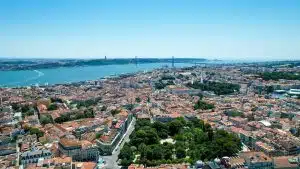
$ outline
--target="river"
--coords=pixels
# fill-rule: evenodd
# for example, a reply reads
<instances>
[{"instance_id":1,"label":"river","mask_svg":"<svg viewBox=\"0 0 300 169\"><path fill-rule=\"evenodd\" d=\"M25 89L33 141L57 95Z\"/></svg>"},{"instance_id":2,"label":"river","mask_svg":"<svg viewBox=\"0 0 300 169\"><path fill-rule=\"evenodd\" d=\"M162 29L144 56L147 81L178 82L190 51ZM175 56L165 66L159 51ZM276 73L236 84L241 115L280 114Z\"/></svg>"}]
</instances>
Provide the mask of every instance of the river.
<instances>
[{"instance_id":1,"label":"river","mask_svg":"<svg viewBox=\"0 0 300 169\"><path fill-rule=\"evenodd\" d=\"M170 68L172 63L151 63L149 64L142 64L134 65L136 64L114 65L91 66L75 67L63 67L51 69L26 70L12 71L0 71L0 87L14 87L27 86L39 84L39 85L52 84L58 84L74 82L89 80L94 80L102 78L107 76L114 75L119 75L125 73L132 73L140 71L150 71L157 68L161 68L167 64ZM175 67L187 67L194 65L190 63L175 63Z\"/></svg>"}]
</instances>

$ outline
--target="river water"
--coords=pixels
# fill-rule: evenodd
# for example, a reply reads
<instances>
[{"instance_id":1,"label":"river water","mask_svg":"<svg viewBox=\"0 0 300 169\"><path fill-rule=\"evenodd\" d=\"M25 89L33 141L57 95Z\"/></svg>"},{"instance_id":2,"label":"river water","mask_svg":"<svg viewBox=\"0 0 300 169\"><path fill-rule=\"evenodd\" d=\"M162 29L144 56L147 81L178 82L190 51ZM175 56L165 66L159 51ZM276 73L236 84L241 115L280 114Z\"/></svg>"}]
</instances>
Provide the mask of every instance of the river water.
<instances>
[{"instance_id":1,"label":"river water","mask_svg":"<svg viewBox=\"0 0 300 169\"><path fill-rule=\"evenodd\" d=\"M57 84L75 82L89 80L94 80L102 78L107 76L114 75L119 75L125 73L132 73L140 71L149 71L157 68L161 68L167 64L170 68L172 63L151 63L149 64L142 64L134 65L136 64L114 65L91 66L77 67L63 67L51 69L26 70L12 71L0 71L0 87L16 87L33 85L40 84L38 85L53 84ZM187 67L194 65L190 63L175 63L175 67Z\"/></svg>"}]
</instances>

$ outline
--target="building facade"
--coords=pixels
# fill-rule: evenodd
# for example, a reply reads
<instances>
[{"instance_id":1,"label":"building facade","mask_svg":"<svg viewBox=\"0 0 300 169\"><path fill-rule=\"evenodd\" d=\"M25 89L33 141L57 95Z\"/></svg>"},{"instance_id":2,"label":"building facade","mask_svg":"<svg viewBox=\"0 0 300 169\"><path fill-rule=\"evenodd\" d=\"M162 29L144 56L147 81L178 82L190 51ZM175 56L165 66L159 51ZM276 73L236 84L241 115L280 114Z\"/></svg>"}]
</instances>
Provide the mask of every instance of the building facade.
<instances>
[{"instance_id":1,"label":"building facade","mask_svg":"<svg viewBox=\"0 0 300 169\"><path fill-rule=\"evenodd\" d=\"M47 150L39 150L35 151L29 151L25 152L20 155L20 160L22 165L26 165L32 163L38 163L38 160L41 159L48 159L52 158L52 154L51 151Z\"/></svg>"},{"instance_id":2,"label":"building facade","mask_svg":"<svg viewBox=\"0 0 300 169\"><path fill-rule=\"evenodd\" d=\"M129 114L124 122L121 124L116 128L112 129L104 135L99 139L97 141L97 146L99 147L101 154L106 155L111 155L113 151L119 143L126 132L133 118L133 114Z\"/></svg>"},{"instance_id":3,"label":"building facade","mask_svg":"<svg viewBox=\"0 0 300 169\"><path fill-rule=\"evenodd\" d=\"M58 145L59 145L58 148L59 152L61 155L65 155L71 157L73 161L86 161L97 160L99 156L99 150L97 146L96 145L82 146L82 145L80 141L69 140L65 139L61 139Z\"/></svg>"}]
</instances>

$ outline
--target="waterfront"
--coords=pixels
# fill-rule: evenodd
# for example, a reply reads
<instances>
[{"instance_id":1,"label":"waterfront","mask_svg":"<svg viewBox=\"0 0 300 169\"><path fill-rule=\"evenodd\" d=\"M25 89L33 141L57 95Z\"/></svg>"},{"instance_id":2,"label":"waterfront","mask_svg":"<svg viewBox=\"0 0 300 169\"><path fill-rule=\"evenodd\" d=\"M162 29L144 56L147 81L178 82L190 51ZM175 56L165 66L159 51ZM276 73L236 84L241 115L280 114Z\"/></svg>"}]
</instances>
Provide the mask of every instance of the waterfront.
<instances>
[{"instance_id":1,"label":"waterfront","mask_svg":"<svg viewBox=\"0 0 300 169\"><path fill-rule=\"evenodd\" d=\"M142 64L134 65L136 64L114 65L93 66L73 67L64 67L52 69L25 70L13 71L0 71L0 87L13 87L26 86L38 84L40 85L51 84L57 84L75 82L89 80L94 80L108 76L113 75L119 75L125 73L132 73L140 71L150 71L157 68L161 68L167 65L170 67L173 65L170 63L151 63L149 64ZM186 67L193 66L193 64L189 63L176 63L175 66L178 67Z\"/></svg>"},{"instance_id":2,"label":"waterfront","mask_svg":"<svg viewBox=\"0 0 300 169\"><path fill-rule=\"evenodd\" d=\"M134 169L141 165L153 166L157 169L168 166L183 169L181 166L192 168L197 165L194 161L198 161L203 166L208 166L212 163L219 167L218 161L230 158L239 159L238 165L246 165L243 161L247 160L253 156L265 157L269 165L278 165L278 159L284 158L287 164L290 158L299 156L299 149L293 148L300 146L298 125L299 117L299 92L300 80L298 62L285 67L286 62L279 65L239 64L206 64L208 66L188 67L194 64L175 64L176 67L186 67L173 69L158 69L120 78L109 78L100 83L84 82L78 84L62 85L54 85L32 88L0 88L1 126L3 136L0 140L2 144L2 159L6 168L18 165L26 169L34 166L39 169L43 166L48 168L61 166L70 167L74 164L78 169L82 166L89 166L109 169L129 166ZM29 71L34 76L28 76L29 81L35 81L47 76L53 78L61 76L68 80L72 77L80 76L95 79L109 71L114 72L107 75L143 70L150 70L164 65L152 64L136 65L81 67L50 69L41 69ZM275 99L271 98L271 93L286 94L286 97ZM14 138L21 138L16 142L10 140ZM152 155L159 152L157 157ZM19 163L11 163L12 160ZM25 71L14 71L17 73ZM199 154L192 156L188 154Z\"/></svg>"}]
</instances>

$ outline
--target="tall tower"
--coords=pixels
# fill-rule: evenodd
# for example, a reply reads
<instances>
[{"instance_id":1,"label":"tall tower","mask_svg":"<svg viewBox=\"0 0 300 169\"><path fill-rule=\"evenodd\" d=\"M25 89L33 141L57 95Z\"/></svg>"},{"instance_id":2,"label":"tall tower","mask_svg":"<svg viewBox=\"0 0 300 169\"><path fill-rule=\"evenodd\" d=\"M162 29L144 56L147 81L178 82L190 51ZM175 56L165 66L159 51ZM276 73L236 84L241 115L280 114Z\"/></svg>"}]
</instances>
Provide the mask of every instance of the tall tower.
<instances>
[{"instance_id":1,"label":"tall tower","mask_svg":"<svg viewBox=\"0 0 300 169\"><path fill-rule=\"evenodd\" d=\"M104 59L107 60L107 59L106 55Z\"/></svg>"},{"instance_id":2,"label":"tall tower","mask_svg":"<svg viewBox=\"0 0 300 169\"><path fill-rule=\"evenodd\" d=\"M174 56L172 56L172 66L174 69Z\"/></svg>"}]
</instances>

